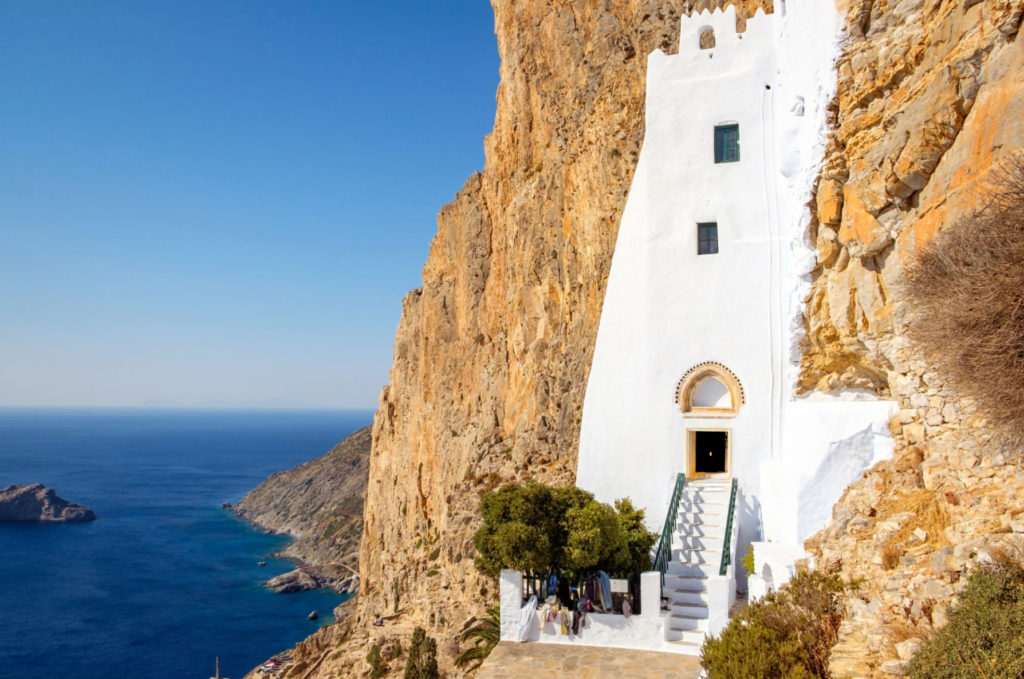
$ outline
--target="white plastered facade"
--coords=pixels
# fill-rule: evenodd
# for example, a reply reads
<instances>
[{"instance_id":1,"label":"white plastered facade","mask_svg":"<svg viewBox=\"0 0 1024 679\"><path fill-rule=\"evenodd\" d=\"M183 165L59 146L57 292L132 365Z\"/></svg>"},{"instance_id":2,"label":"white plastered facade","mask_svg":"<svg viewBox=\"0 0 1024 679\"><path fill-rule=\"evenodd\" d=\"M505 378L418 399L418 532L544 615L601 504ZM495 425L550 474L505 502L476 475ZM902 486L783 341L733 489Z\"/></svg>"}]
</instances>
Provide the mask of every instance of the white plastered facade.
<instances>
[{"instance_id":1,"label":"white plastered facade","mask_svg":"<svg viewBox=\"0 0 1024 679\"><path fill-rule=\"evenodd\" d=\"M751 542L769 540L794 547L825 525L842 491L871 465L893 452L887 424L893 404L862 394L809 394L797 400L794 391L802 326L800 315L815 257L806 237L810 216L806 207L823 157L826 107L835 92L834 64L841 22L833 5L819 0L788 0L771 16L759 11L737 35L734 8L682 17L679 53L670 57L656 50L648 60L645 140L620 226L584 403L577 484L607 502L626 496L645 509L650 528L661 530L676 474L690 470L689 430L729 430L728 473L738 481L737 519L740 523L740 556ZM728 369L742 387L742 404L733 415L684 414L677 397L680 382L693 367L710 362ZM739 125L740 161L714 163L714 127L725 124ZM718 254L698 255L697 223L718 224ZM699 35L710 27L715 33L715 47L700 50Z\"/></svg>"}]
</instances>

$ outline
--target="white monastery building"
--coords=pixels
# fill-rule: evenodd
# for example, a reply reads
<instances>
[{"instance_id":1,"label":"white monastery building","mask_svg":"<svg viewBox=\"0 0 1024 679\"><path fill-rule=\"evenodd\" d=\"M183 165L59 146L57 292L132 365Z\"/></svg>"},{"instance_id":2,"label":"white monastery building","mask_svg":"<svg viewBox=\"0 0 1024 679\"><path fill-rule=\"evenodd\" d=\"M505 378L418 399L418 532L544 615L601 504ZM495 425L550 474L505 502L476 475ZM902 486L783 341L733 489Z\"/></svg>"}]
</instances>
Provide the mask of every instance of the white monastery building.
<instances>
[{"instance_id":1,"label":"white monastery building","mask_svg":"<svg viewBox=\"0 0 1024 679\"><path fill-rule=\"evenodd\" d=\"M738 34L734 7L682 17L679 54L668 56L657 50L648 59L646 99L646 136L618 233L583 410L577 484L606 502L627 496L646 511L650 529L672 533L663 575L645 574L643 600L654 597L648 584L660 582L667 607L645 604L639 620L602 631L601 644L696 653L704 634L722 629L738 588L757 596L791 578L805 538L825 526L842 491L874 463L893 454L888 422L894 404L864 392L795 394L804 303L816 257L807 232L811 216L807 208L824 154L825 109L835 92L834 63L842 35L838 12L828 0L780 0L772 16L759 11ZM512 635L518 615L512 584L503 582L502 618L510 605L506 636ZM748 581L738 559L755 544L756 576ZM572 638L552 638L545 641L572 643ZM686 474L680 493L678 474Z\"/></svg>"}]
</instances>

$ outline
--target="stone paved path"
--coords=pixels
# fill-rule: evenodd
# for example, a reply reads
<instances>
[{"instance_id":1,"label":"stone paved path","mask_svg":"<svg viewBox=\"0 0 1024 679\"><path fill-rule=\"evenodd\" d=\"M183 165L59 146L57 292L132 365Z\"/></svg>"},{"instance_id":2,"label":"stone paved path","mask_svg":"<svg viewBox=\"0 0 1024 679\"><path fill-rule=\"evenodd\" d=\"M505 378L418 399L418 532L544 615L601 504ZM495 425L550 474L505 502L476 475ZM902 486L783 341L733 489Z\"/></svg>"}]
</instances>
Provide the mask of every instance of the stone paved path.
<instances>
[{"instance_id":1,"label":"stone paved path","mask_svg":"<svg viewBox=\"0 0 1024 679\"><path fill-rule=\"evenodd\" d=\"M576 679L610 679L624 677L640 677L654 679L698 679L701 671L698 657L642 651L594 647L531 643L502 642L498 645L476 674L476 679Z\"/></svg>"}]
</instances>

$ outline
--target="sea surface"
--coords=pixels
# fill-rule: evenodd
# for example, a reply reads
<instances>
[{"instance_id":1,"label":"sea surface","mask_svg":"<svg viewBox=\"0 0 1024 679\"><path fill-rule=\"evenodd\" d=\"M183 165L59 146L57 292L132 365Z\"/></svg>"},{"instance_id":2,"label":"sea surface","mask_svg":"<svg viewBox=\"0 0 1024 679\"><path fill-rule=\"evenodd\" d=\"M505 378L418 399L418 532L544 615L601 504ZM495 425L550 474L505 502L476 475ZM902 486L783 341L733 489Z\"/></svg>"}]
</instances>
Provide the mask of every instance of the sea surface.
<instances>
[{"instance_id":1,"label":"sea surface","mask_svg":"<svg viewBox=\"0 0 1024 679\"><path fill-rule=\"evenodd\" d=\"M347 435L372 421L370 411L262 411L40 410L0 409L0 486L38 482L56 489L59 497L93 508L99 520L81 525L0 524L0 651L4 677L19 679L205 678L214 675L214 657L220 657L222 676L238 679L274 653L291 647L321 626L333 622L330 612L345 597L325 591L280 595L259 586L260 582L292 569L292 562L266 557L286 544L287 538L263 534L220 507L223 501L235 502L272 473L320 456ZM322 615L317 623L306 619L314 608Z\"/></svg>"}]
</instances>

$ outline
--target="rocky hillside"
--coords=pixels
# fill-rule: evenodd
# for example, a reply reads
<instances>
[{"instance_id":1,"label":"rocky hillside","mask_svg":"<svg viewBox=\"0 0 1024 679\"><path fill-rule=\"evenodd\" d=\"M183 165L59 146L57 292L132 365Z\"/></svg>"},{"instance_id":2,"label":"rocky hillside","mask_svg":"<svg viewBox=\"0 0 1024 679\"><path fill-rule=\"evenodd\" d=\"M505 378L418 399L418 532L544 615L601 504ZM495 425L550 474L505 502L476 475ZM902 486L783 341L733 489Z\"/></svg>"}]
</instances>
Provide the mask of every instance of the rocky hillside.
<instances>
[{"instance_id":1,"label":"rocky hillside","mask_svg":"<svg viewBox=\"0 0 1024 679\"><path fill-rule=\"evenodd\" d=\"M363 503L367 484L371 443L371 428L367 427L350 435L325 455L289 470L276 473L249 493L231 509L241 517L268 531L296 537L282 553L308 564L340 564L350 570L357 568L359 540L362 532Z\"/></svg>"},{"instance_id":2,"label":"rocky hillside","mask_svg":"<svg viewBox=\"0 0 1024 679\"><path fill-rule=\"evenodd\" d=\"M898 400L901 409L890 425L897 444L895 460L880 465L848 490L835 510L832 525L808 542L825 568L865 580L865 589L849 602L850 619L844 622L832 661L835 676L867 677L901 672L901 660L934 625L941 625L964 568L989 557L998 544L1019 541L1012 531L1024 530L1024 476L1017 450L1001 442L973 401L959 397L908 338L915 317L905 289L905 274L936 233L986 200L993 171L1024 145L1024 41L1018 38L1024 0L931 0L891 3L857 0L847 6L845 50L840 60L833 135L817 195L815 234L819 260L808 308L801 384L804 389L866 388Z\"/></svg>"}]
</instances>

